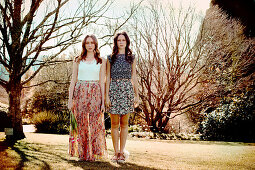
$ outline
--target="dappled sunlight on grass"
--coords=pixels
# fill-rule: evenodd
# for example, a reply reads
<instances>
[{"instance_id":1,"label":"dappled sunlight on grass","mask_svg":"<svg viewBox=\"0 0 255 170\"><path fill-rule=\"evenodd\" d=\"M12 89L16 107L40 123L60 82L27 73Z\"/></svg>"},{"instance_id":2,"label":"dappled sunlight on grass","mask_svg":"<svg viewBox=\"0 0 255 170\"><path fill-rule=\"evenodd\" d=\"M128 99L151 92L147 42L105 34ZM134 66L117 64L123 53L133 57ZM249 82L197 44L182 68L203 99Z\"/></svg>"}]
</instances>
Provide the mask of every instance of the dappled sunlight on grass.
<instances>
[{"instance_id":1,"label":"dappled sunlight on grass","mask_svg":"<svg viewBox=\"0 0 255 170\"><path fill-rule=\"evenodd\" d=\"M4 135L0 132L0 169L53 169L234 169L251 169L255 168L254 161L255 163L255 145L242 143L220 142L194 141L177 141L155 140L147 139L129 138L127 142L126 148L131 154L125 164L120 164L112 163L109 159L93 162L88 162L80 161L76 158L69 157L68 152L68 135L38 134L40 133L26 133L27 138L16 142L12 147L3 142ZM113 149L110 137L107 137L107 143L109 158L113 155Z\"/></svg>"},{"instance_id":2,"label":"dappled sunlight on grass","mask_svg":"<svg viewBox=\"0 0 255 170\"><path fill-rule=\"evenodd\" d=\"M17 142L11 147L1 145L0 153L2 166L0 166L0 169L10 168L25 169L111 169L115 168L128 169L154 169L149 167L141 166L128 162L125 164L119 164L111 163L108 159L106 160L91 162L78 161L78 159L69 157L67 152L68 146L68 141L67 143L68 135L59 135L37 134L32 134L26 133L26 139L21 140ZM113 150L109 148L109 153L112 154Z\"/></svg>"}]
</instances>

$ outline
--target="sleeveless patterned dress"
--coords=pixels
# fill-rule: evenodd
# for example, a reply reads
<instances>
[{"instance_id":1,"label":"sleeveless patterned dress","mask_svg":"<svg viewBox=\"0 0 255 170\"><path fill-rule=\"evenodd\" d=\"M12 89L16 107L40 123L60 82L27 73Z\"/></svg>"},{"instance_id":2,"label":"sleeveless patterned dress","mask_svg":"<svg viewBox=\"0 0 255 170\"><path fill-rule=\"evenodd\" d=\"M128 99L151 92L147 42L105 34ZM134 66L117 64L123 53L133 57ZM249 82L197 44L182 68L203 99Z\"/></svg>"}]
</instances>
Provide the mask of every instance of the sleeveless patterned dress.
<instances>
[{"instance_id":1,"label":"sleeveless patterned dress","mask_svg":"<svg viewBox=\"0 0 255 170\"><path fill-rule=\"evenodd\" d=\"M110 56L107 57L109 61L111 64L111 72L110 70L111 79L109 91L109 95L111 103L111 106L108 111L109 113L123 115L134 112L134 92L133 87L131 81L132 66L125 58L125 54L117 54L116 60L113 64Z\"/></svg>"}]
</instances>

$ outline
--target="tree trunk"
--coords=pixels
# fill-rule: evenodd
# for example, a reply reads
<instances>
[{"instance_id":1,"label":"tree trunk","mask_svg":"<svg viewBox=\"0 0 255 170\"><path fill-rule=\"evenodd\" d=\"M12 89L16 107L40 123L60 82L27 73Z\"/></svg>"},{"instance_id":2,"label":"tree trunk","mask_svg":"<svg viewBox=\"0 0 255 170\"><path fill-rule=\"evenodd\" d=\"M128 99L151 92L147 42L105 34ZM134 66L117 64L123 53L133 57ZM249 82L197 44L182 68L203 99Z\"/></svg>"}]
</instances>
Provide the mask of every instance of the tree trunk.
<instances>
[{"instance_id":1,"label":"tree trunk","mask_svg":"<svg viewBox=\"0 0 255 170\"><path fill-rule=\"evenodd\" d=\"M10 76L10 81L8 89L9 101L9 109L8 116L9 116L11 120L11 124L13 129L13 135L7 137L11 139L12 140L19 140L25 138L24 131L23 133L22 120L21 110L20 105L21 107L20 100L22 87L21 84L21 78L18 78L14 76L16 78L12 78L12 76Z\"/></svg>"},{"instance_id":2,"label":"tree trunk","mask_svg":"<svg viewBox=\"0 0 255 170\"><path fill-rule=\"evenodd\" d=\"M159 129L157 125L156 126L156 122L153 118L151 121L150 128L152 132L159 132Z\"/></svg>"},{"instance_id":3,"label":"tree trunk","mask_svg":"<svg viewBox=\"0 0 255 170\"><path fill-rule=\"evenodd\" d=\"M163 122L162 123L162 127L163 125L164 129L161 129L166 133L168 133L168 131L166 131L166 127L169 121L169 117L164 116L166 117L165 118Z\"/></svg>"}]
</instances>

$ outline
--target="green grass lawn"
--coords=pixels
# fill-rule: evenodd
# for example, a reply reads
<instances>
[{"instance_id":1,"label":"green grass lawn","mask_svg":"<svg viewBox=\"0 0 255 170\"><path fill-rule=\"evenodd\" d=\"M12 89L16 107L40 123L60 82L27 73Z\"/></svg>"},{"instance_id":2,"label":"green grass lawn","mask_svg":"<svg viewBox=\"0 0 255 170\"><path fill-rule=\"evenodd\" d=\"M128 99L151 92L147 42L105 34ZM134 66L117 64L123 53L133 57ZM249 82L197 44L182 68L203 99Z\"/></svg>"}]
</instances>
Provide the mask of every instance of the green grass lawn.
<instances>
[{"instance_id":1,"label":"green grass lawn","mask_svg":"<svg viewBox=\"0 0 255 170\"><path fill-rule=\"evenodd\" d=\"M191 141L176 141L156 140L129 138L127 142L126 149L131 153L130 157L125 164L119 164L113 163L108 159L102 161L92 162L80 162L75 158L68 157L68 135L58 135L34 133L26 133L27 138L19 141L12 147L9 147L3 144L4 133L0 132L0 169L27 169L31 170L38 169L255 169L255 144L224 142ZM107 144L109 156L113 155L113 149L111 139L107 137Z\"/></svg>"}]
</instances>

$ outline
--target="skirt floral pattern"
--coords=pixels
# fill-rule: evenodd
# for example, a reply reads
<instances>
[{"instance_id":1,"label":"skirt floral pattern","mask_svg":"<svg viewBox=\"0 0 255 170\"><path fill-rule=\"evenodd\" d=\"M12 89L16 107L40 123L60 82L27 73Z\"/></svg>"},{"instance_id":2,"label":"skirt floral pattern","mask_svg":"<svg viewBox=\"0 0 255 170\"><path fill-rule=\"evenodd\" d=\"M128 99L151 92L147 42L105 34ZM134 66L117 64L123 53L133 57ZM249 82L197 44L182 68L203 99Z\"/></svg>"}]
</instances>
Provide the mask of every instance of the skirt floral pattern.
<instances>
[{"instance_id":1,"label":"skirt floral pattern","mask_svg":"<svg viewBox=\"0 0 255 170\"><path fill-rule=\"evenodd\" d=\"M128 79L117 79L115 80L113 79L110 84L109 96L110 98L111 103L111 107L109 108L108 112L112 114L118 114L122 115L126 114L131 113L134 111L134 92L132 84L130 80Z\"/></svg>"},{"instance_id":2,"label":"skirt floral pattern","mask_svg":"<svg viewBox=\"0 0 255 170\"><path fill-rule=\"evenodd\" d=\"M78 81L75 86L73 98L73 111L71 117L71 122L69 140L69 155L79 157L80 160L89 161L93 161L97 160L102 159L107 156L107 152L105 136L104 115L100 110L101 102L101 95L100 86L98 81Z\"/></svg>"}]
</instances>

